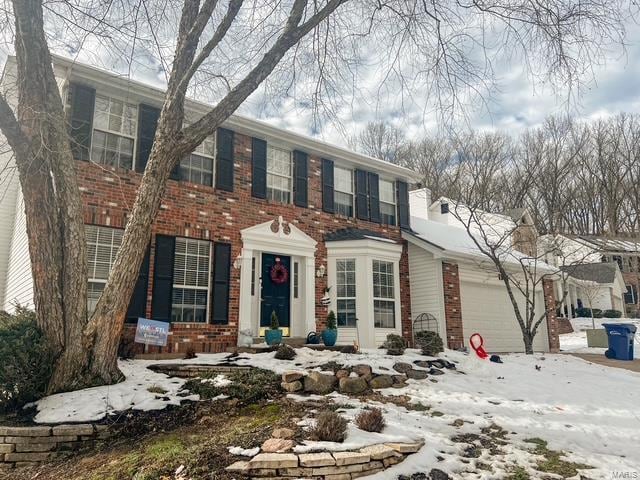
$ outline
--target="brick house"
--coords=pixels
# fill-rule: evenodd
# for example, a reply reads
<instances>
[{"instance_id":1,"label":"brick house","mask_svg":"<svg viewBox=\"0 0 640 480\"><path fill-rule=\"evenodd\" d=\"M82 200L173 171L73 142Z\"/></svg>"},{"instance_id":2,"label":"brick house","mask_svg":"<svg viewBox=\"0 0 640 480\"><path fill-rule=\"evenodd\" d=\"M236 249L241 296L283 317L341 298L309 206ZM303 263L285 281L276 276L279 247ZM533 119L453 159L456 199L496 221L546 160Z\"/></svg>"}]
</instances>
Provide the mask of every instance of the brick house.
<instances>
[{"instance_id":1,"label":"brick house","mask_svg":"<svg viewBox=\"0 0 640 480\"><path fill-rule=\"evenodd\" d=\"M234 116L178 165L169 181L127 315L126 337L131 338L139 316L170 322L171 332L165 352L199 351L216 352L238 345L240 331L251 337L262 336L274 311L286 336L301 337L323 328L328 311L336 311L339 328L338 343L358 342L363 348L375 348L392 332L411 338L411 314L407 246L400 231L409 227L408 192L414 173L409 170L241 116ZM108 277L149 153L162 100L161 90L56 56L54 66L68 110L84 210L89 259L89 309L93 308ZM0 216L8 227L0 237L0 307L10 311L16 304L32 305L32 285L21 195L15 179L0 202ZM5 88L14 84L15 61L9 58L1 81ZM205 105L191 101L187 105L187 122L206 112Z\"/></svg>"}]
</instances>

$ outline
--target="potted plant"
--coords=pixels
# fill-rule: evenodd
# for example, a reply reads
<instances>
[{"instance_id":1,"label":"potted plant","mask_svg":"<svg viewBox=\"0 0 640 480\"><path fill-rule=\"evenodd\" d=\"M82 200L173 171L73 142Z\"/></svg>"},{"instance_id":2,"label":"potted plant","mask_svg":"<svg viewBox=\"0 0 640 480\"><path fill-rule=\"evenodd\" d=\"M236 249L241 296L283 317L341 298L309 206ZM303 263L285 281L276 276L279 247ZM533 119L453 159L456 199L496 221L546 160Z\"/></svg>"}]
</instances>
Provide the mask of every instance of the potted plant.
<instances>
[{"instance_id":1,"label":"potted plant","mask_svg":"<svg viewBox=\"0 0 640 480\"><path fill-rule=\"evenodd\" d=\"M326 327L322 334L323 343L327 346L334 346L336 343L338 334L336 317L334 311L330 311L327 317Z\"/></svg>"},{"instance_id":2,"label":"potted plant","mask_svg":"<svg viewBox=\"0 0 640 480\"><path fill-rule=\"evenodd\" d=\"M282 343L282 332L279 328L279 320L277 315L275 311L272 311L271 316L271 321L270 328L265 331L265 341L268 345L273 346Z\"/></svg>"}]
</instances>

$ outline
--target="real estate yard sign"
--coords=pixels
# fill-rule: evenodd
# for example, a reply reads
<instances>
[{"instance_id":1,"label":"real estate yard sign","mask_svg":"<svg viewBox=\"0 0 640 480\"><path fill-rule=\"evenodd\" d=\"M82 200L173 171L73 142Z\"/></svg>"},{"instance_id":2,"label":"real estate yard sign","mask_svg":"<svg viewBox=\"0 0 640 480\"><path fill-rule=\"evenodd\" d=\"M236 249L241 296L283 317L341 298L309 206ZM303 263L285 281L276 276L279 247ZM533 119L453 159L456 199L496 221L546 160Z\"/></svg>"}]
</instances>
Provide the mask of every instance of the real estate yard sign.
<instances>
[{"instance_id":1,"label":"real estate yard sign","mask_svg":"<svg viewBox=\"0 0 640 480\"><path fill-rule=\"evenodd\" d=\"M134 342L141 343L148 345L166 346L169 328L169 323L165 322L151 320L143 318L139 318L138 320Z\"/></svg>"}]
</instances>

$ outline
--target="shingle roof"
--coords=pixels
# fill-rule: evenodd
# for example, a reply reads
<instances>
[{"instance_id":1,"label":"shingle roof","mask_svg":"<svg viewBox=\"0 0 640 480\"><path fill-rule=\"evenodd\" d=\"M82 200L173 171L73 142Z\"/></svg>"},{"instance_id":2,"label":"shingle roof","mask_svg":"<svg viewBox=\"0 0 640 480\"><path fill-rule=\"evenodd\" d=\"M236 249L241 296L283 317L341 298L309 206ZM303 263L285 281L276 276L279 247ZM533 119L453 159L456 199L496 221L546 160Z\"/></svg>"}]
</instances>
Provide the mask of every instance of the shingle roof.
<instances>
[{"instance_id":1,"label":"shingle roof","mask_svg":"<svg viewBox=\"0 0 640 480\"><path fill-rule=\"evenodd\" d=\"M324 241L326 242L369 239L396 243L395 241L384 236L379 233L366 229L361 229L352 227L338 230L324 235Z\"/></svg>"},{"instance_id":2,"label":"shingle roof","mask_svg":"<svg viewBox=\"0 0 640 480\"><path fill-rule=\"evenodd\" d=\"M589 263L565 266L560 267L562 271L577 279L591 281L602 284L611 283L615 281L616 272L618 268L617 262L601 262L599 263Z\"/></svg>"},{"instance_id":3,"label":"shingle roof","mask_svg":"<svg viewBox=\"0 0 640 480\"><path fill-rule=\"evenodd\" d=\"M640 253L640 239L626 238L621 237L617 238L582 236L580 239L591 244L596 246L600 251L609 252L634 253Z\"/></svg>"}]
</instances>

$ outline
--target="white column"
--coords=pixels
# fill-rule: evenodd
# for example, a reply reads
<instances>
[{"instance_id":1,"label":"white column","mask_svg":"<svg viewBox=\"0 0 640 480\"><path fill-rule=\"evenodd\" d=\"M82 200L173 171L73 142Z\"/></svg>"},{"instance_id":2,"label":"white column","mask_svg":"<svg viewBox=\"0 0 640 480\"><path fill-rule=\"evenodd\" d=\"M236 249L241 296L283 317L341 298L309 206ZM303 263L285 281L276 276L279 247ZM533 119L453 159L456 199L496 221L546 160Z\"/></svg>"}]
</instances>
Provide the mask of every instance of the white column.
<instances>
[{"instance_id":1,"label":"white column","mask_svg":"<svg viewBox=\"0 0 640 480\"><path fill-rule=\"evenodd\" d=\"M305 256L303 259L303 264L300 269L304 271L304 285L302 290L303 294L303 301L302 310L304 317L304 323L306 331L302 333L306 336L310 332L316 332L315 305L315 260L314 256Z\"/></svg>"},{"instance_id":2,"label":"white column","mask_svg":"<svg viewBox=\"0 0 640 480\"><path fill-rule=\"evenodd\" d=\"M254 336L257 336L257 331L252 324L252 298L251 300L252 264L253 250L242 248L239 296L239 330L251 330Z\"/></svg>"}]
</instances>

